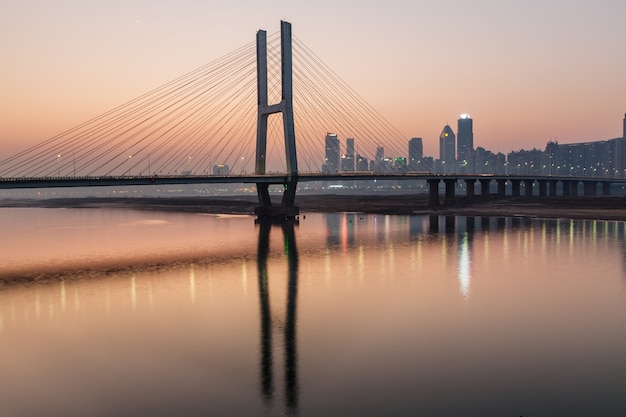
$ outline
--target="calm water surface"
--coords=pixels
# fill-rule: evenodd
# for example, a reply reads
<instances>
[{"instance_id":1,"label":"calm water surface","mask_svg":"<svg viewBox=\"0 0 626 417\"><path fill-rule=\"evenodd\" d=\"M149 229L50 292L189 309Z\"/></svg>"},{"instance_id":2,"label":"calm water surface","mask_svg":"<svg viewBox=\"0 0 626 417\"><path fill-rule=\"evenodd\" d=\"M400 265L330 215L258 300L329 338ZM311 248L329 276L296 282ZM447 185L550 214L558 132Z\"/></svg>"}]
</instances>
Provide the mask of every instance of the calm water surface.
<instances>
[{"instance_id":1,"label":"calm water surface","mask_svg":"<svg viewBox=\"0 0 626 417\"><path fill-rule=\"evenodd\" d=\"M46 283L4 286L0 292L0 414L9 416L226 415L374 416L391 415L453 416L626 416L626 275L625 224L621 222L340 214L307 214L296 227L259 226L248 216L218 216L118 210L0 209L0 279L7 283L21 277L47 279Z\"/></svg>"}]
</instances>

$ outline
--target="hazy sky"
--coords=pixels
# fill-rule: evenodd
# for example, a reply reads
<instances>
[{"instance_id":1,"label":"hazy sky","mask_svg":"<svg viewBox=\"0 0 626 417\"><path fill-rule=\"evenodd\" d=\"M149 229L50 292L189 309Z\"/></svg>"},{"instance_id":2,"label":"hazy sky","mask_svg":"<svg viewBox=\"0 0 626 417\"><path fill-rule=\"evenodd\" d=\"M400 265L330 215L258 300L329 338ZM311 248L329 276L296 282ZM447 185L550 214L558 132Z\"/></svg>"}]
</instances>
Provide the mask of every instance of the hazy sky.
<instances>
[{"instance_id":1,"label":"hazy sky","mask_svg":"<svg viewBox=\"0 0 626 417\"><path fill-rule=\"evenodd\" d=\"M622 122L626 108L626 1L622 0L489 0L460 1L452 0L347 0L286 1L146 0L3 0L0 6L0 156L48 138L253 41L257 30L279 31L281 18L293 24L292 32L406 136L423 136L426 154L438 157L438 136L446 122L455 128L459 114L470 113L474 120L475 145L504 153L522 148L543 147L551 138L563 143L614 138L622 136Z\"/></svg>"}]
</instances>

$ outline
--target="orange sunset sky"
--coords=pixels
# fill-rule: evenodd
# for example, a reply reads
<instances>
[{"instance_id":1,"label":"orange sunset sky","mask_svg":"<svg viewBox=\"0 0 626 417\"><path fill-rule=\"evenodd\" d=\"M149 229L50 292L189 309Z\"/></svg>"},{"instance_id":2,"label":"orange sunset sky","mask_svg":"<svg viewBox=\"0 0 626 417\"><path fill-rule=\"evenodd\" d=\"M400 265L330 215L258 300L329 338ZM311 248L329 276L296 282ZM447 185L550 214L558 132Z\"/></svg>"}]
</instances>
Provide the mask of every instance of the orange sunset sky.
<instances>
[{"instance_id":1,"label":"orange sunset sky","mask_svg":"<svg viewBox=\"0 0 626 417\"><path fill-rule=\"evenodd\" d=\"M474 120L474 145L501 152L535 147L543 149L549 139L567 143L621 137L626 103L626 4L623 0L427 1L387 0L246 1L69 0L4 0L0 8L0 125L0 159L60 133L255 40L256 30L279 31L281 18L292 23L294 35L301 40L404 135L423 137L425 154L438 157L438 136L446 122L455 128L460 113L469 113ZM320 144L325 133L320 131Z\"/></svg>"}]
</instances>

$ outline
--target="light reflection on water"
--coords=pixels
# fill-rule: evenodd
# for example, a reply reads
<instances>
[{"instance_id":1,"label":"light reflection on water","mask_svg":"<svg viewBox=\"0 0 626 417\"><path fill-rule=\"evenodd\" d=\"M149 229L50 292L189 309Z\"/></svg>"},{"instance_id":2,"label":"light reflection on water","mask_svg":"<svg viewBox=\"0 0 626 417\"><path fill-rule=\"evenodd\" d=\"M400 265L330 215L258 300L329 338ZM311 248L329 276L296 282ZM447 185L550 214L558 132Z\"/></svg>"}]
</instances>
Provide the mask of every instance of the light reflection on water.
<instances>
[{"instance_id":1,"label":"light reflection on water","mask_svg":"<svg viewBox=\"0 0 626 417\"><path fill-rule=\"evenodd\" d=\"M3 270L16 258L21 268L40 267L64 252L63 262L75 268L87 259L87 267L104 266L106 272L78 271L48 284L5 288L0 294L0 394L6 415L216 415L496 415L603 416L623 415L626 366L626 314L624 222L425 216L379 216L356 214L307 214L298 226L253 225L251 217L219 218L187 214L117 211L32 210L15 215L9 230L18 230L19 216L38 216L37 227L24 226L38 238L14 235L15 248L4 240L0 260ZM54 233L59 223L75 231L66 241ZM115 271L107 266L139 260L133 268ZM22 255L24 240L38 259ZM173 265L152 261L164 256L175 261ZM101 223L106 218L117 239ZM93 256L102 256L106 262L90 262ZM53 252L37 252L55 244ZM52 262L55 270L64 264Z\"/></svg>"}]
</instances>

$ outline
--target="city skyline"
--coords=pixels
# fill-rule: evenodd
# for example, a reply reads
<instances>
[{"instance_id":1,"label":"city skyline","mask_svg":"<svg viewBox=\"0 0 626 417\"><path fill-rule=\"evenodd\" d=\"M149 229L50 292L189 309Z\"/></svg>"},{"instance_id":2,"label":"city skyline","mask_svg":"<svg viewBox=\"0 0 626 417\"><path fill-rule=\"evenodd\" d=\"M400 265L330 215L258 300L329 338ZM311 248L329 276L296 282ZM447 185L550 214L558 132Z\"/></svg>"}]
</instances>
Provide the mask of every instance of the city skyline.
<instances>
[{"instance_id":1,"label":"city skyline","mask_svg":"<svg viewBox=\"0 0 626 417\"><path fill-rule=\"evenodd\" d=\"M210 6L192 1L180 3L135 1L100 4L70 0L26 3L10 0L2 6L0 51L6 59L0 71L0 81L4 99L0 103L0 154L5 157L66 130L253 41L256 30L277 31L280 18L293 22L294 33L408 138L423 137L424 154L437 155L437 140L441 127L465 111L481 121L473 133L480 145L499 153L544 146L549 140L572 143L613 138L622 134L620 119L626 107L626 56L620 53L626 30L618 18L626 13L626 5L616 1L543 2L533 1L518 5L448 1L432 4L397 1L382 9L374 2L347 2L340 5L323 0L311 6L272 0L263 6L238 2ZM334 31L325 30L331 23Z\"/></svg>"}]
</instances>

